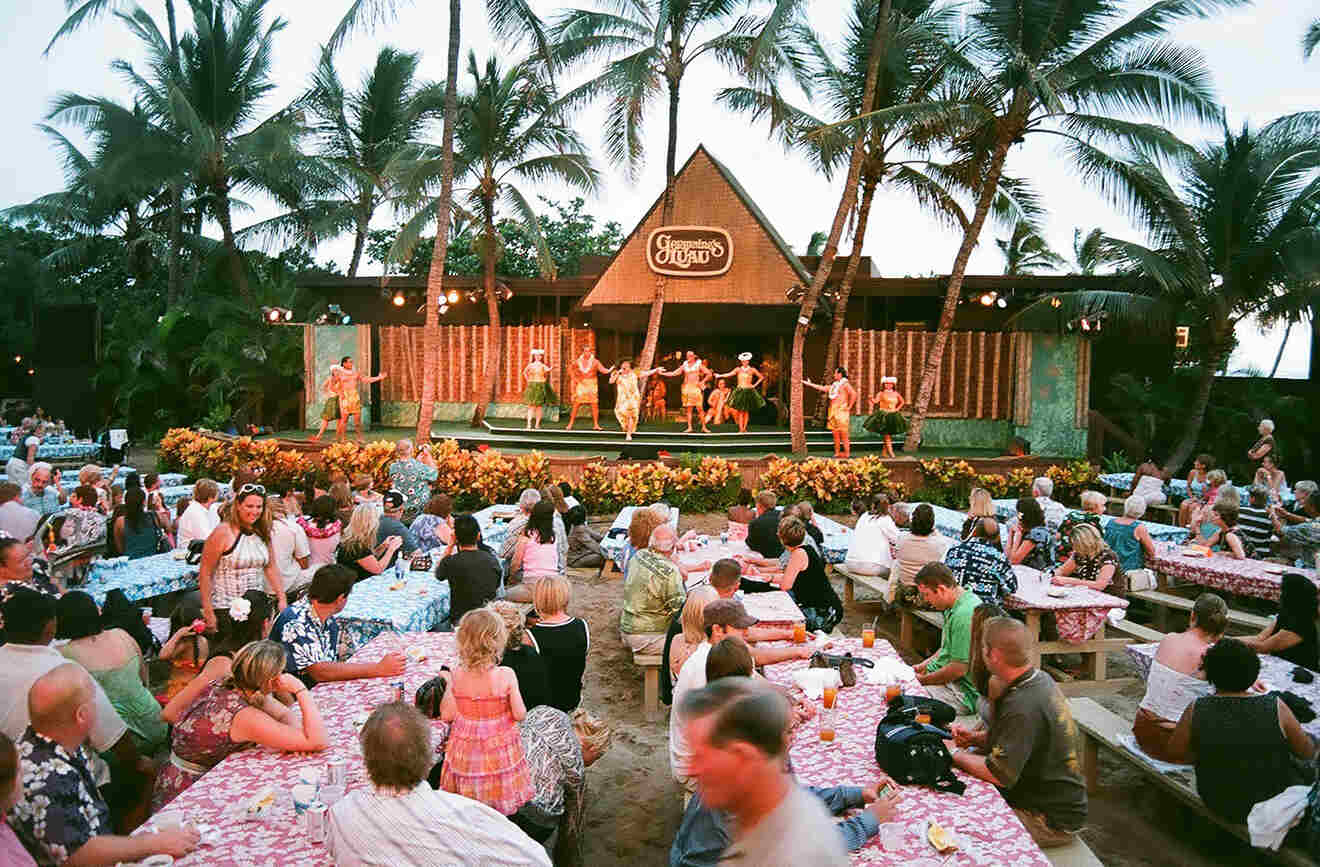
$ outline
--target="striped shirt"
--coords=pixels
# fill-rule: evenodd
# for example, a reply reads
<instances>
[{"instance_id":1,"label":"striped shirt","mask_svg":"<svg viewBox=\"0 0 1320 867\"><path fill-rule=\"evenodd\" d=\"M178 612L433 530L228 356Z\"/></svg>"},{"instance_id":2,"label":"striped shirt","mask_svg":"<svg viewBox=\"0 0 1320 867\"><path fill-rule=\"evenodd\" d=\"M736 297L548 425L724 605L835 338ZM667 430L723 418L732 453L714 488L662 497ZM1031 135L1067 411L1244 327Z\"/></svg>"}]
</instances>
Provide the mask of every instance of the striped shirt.
<instances>
[{"instance_id":1,"label":"striped shirt","mask_svg":"<svg viewBox=\"0 0 1320 867\"><path fill-rule=\"evenodd\" d=\"M546 851L504 816L484 804L459 795L431 789L424 780L413 790L401 793L379 788L365 788L352 791L330 809L330 841L334 863L343 867L362 865L428 865L533 865L551 867Z\"/></svg>"},{"instance_id":2,"label":"striped shirt","mask_svg":"<svg viewBox=\"0 0 1320 867\"><path fill-rule=\"evenodd\" d=\"M1242 506L1239 511L1238 534L1248 548L1248 556L1259 558L1269 556L1271 538L1273 530L1271 519L1265 509L1248 506Z\"/></svg>"}]
</instances>

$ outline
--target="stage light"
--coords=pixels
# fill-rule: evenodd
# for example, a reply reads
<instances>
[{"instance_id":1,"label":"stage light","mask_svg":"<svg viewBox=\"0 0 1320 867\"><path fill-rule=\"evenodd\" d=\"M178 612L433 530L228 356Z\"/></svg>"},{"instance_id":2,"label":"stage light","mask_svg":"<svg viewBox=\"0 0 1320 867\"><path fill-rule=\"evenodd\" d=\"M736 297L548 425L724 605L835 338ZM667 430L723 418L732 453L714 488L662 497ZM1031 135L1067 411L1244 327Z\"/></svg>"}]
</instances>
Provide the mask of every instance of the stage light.
<instances>
[{"instance_id":1,"label":"stage light","mask_svg":"<svg viewBox=\"0 0 1320 867\"><path fill-rule=\"evenodd\" d=\"M459 299L459 294L456 290L452 289L447 292L446 299L447 303L452 305L458 303Z\"/></svg>"},{"instance_id":2,"label":"stage light","mask_svg":"<svg viewBox=\"0 0 1320 867\"><path fill-rule=\"evenodd\" d=\"M31 368L30 367L27 371L27 375L31 376L35 374L35 370Z\"/></svg>"},{"instance_id":3,"label":"stage light","mask_svg":"<svg viewBox=\"0 0 1320 867\"><path fill-rule=\"evenodd\" d=\"M438 308L438 312L441 316L447 314L449 307L447 303L441 303Z\"/></svg>"},{"instance_id":4,"label":"stage light","mask_svg":"<svg viewBox=\"0 0 1320 867\"><path fill-rule=\"evenodd\" d=\"M996 305L1000 308L1007 308L1007 302L1005 298L999 297L996 301Z\"/></svg>"},{"instance_id":5,"label":"stage light","mask_svg":"<svg viewBox=\"0 0 1320 867\"><path fill-rule=\"evenodd\" d=\"M1059 308L1062 304L1061 299L1056 296L1051 298L1050 303L1053 308Z\"/></svg>"},{"instance_id":6,"label":"stage light","mask_svg":"<svg viewBox=\"0 0 1320 867\"><path fill-rule=\"evenodd\" d=\"M1090 322L1087 318L1083 317L1080 321L1081 329L1084 331L1091 331L1091 326Z\"/></svg>"},{"instance_id":7,"label":"stage light","mask_svg":"<svg viewBox=\"0 0 1320 867\"><path fill-rule=\"evenodd\" d=\"M994 296L990 293L985 293L979 299L980 303L985 306L992 306L995 300Z\"/></svg>"},{"instance_id":8,"label":"stage light","mask_svg":"<svg viewBox=\"0 0 1320 867\"><path fill-rule=\"evenodd\" d=\"M286 308L283 311L283 317L285 322L290 322L293 318L293 310Z\"/></svg>"},{"instance_id":9,"label":"stage light","mask_svg":"<svg viewBox=\"0 0 1320 867\"><path fill-rule=\"evenodd\" d=\"M22 359L22 355L14 355L14 360L16 364L21 363Z\"/></svg>"},{"instance_id":10,"label":"stage light","mask_svg":"<svg viewBox=\"0 0 1320 867\"><path fill-rule=\"evenodd\" d=\"M280 313L278 309L267 306L262 306L261 311L264 319L269 322L278 322L280 318Z\"/></svg>"},{"instance_id":11,"label":"stage light","mask_svg":"<svg viewBox=\"0 0 1320 867\"><path fill-rule=\"evenodd\" d=\"M400 291L396 291L393 296L392 301L393 305L397 307L401 307L405 304L406 300L404 293Z\"/></svg>"}]
</instances>

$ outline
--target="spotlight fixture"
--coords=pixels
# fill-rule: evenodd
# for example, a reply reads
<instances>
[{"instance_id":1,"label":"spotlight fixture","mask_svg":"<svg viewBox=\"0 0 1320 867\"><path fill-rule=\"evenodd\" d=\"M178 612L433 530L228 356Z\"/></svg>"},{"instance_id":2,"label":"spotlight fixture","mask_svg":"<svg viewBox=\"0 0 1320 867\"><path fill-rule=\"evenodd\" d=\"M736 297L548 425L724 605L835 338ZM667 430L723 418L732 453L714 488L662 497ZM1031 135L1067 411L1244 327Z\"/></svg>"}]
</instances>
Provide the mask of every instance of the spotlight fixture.
<instances>
[{"instance_id":1,"label":"spotlight fixture","mask_svg":"<svg viewBox=\"0 0 1320 867\"><path fill-rule=\"evenodd\" d=\"M1007 302L1005 298L1001 296L997 298L996 302L995 302L998 307L1002 309L1007 307Z\"/></svg>"},{"instance_id":2,"label":"spotlight fixture","mask_svg":"<svg viewBox=\"0 0 1320 867\"><path fill-rule=\"evenodd\" d=\"M275 308L267 306L262 306L261 311L264 319L269 322L273 323L279 321L280 317L279 311Z\"/></svg>"},{"instance_id":3,"label":"spotlight fixture","mask_svg":"<svg viewBox=\"0 0 1320 867\"><path fill-rule=\"evenodd\" d=\"M452 289L447 292L445 298L448 304L457 304L459 300L459 294L456 289Z\"/></svg>"},{"instance_id":4,"label":"spotlight fixture","mask_svg":"<svg viewBox=\"0 0 1320 867\"><path fill-rule=\"evenodd\" d=\"M441 303L438 308L438 312L441 316L447 314L449 307L450 306L446 303Z\"/></svg>"},{"instance_id":5,"label":"spotlight fixture","mask_svg":"<svg viewBox=\"0 0 1320 867\"><path fill-rule=\"evenodd\" d=\"M21 363L22 359L22 355L14 355L14 360L16 364Z\"/></svg>"},{"instance_id":6,"label":"spotlight fixture","mask_svg":"<svg viewBox=\"0 0 1320 867\"><path fill-rule=\"evenodd\" d=\"M979 300L981 304L988 307L993 305L995 301L995 295L992 293L986 293L980 296Z\"/></svg>"},{"instance_id":7,"label":"spotlight fixture","mask_svg":"<svg viewBox=\"0 0 1320 867\"><path fill-rule=\"evenodd\" d=\"M1061 299L1057 296L1053 296L1050 300L1050 306L1056 309L1061 307L1062 303Z\"/></svg>"},{"instance_id":8,"label":"spotlight fixture","mask_svg":"<svg viewBox=\"0 0 1320 867\"><path fill-rule=\"evenodd\" d=\"M338 319L339 324L346 325L351 324L352 320L350 315L346 314L339 304L329 304L327 310L331 319Z\"/></svg>"},{"instance_id":9,"label":"spotlight fixture","mask_svg":"<svg viewBox=\"0 0 1320 867\"><path fill-rule=\"evenodd\" d=\"M35 370L33 368L29 368L27 371L27 375L31 376L35 374Z\"/></svg>"},{"instance_id":10,"label":"spotlight fixture","mask_svg":"<svg viewBox=\"0 0 1320 867\"><path fill-rule=\"evenodd\" d=\"M402 307L406 302L405 294L401 291L396 291L393 295L392 300L392 304L397 307Z\"/></svg>"}]
</instances>

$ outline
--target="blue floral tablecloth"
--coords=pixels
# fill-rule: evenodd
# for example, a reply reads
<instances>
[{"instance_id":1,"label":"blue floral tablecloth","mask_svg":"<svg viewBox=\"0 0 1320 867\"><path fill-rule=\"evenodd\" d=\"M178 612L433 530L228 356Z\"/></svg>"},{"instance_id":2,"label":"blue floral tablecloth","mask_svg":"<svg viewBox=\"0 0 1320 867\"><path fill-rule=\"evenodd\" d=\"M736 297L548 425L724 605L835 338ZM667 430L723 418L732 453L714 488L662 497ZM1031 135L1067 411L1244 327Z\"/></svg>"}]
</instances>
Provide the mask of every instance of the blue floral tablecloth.
<instances>
[{"instance_id":1,"label":"blue floral tablecloth","mask_svg":"<svg viewBox=\"0 0 1320 867\"><path fill-rule=\"evenodd\" d=\"M1098 481L1116 491L1125 492L1130 491L1135 473L1107 473L1099 476ZM1175 478L1164 484L1163 488L1167 496L1185 500L1188 496L1188 485L1186 479ZM1291 490L1285 488L1280 492L1282 502L1286 504L1294 502L1295 498ZM1249 486L1235 485L1244 503L1248 500ZM1198 484L1193 486L1192 492L1198 496L1204 493L1203 485Z\"/></svg>"},{"instance_id":2,"label":"blue floral tablecloth","mask_svg":"<svg viewBox=\"0 0 1320 867\"><path fill-rule=\"evenodd\" d=\"M100 454L101 446L96 443L68 443L54 444L44 442L37 447L37 459L42 460L68 460L80 458L90 458ZM6 461L15 454L17 447L9 444L0 445L0 461Z\"/></svg>"},{"instance_id":3,"label":"blue floral tablecloth","mask_svg":"<svg viewBox=\"0 0 1320 867\"><path fill-rule=\"evenodd\" d=\"M824 558L828 563L843 563L851 541L852 529L827 517L818 514L814 518L815 525L821 530L824 537L822 546Z\"/></svg>"},{"instance_id":4,"label":"blue floral tablecloth","mask_svg":"<svg viewBox=\"0 0 1320 867\"><path fill-rule=\"evenodd\" d=\"M517 513L518 509L517 505L496 504L473 513L473 517L478 521L482 542L497 552L506 540L510 521L502 518L498 519L494 516L497 512L501 514Z\"/></svg>"},{"instance_id":5,"label":"blue floral tablecloth","mask_svg":"<svg viewBox=\"0 0 1320 867\"><path fill-rule=\"evenodd\" d=\"M430 571L413 571L405 573L402 588L391 590L399 582L391 569L386 573L360 581L354 587L343 610L338 616L350 650L360 647L384 632L425 632L447 619L450 608L450 590L448 581L438 581Z\"/></svg>"},{"instance_id":6,"label":"blue floral tablecloth","mask_svg":"<svg viewBox=\"0 0 1320 867\"><path fill-rule=\"evenodd\" d=\"M640 506L629 506L623 508L616 517L605 537L600 543L601 551L618 565L625 550L628 540L626 532L622 534L610 535L613 530L621 528L626 531L630 525L633 514ZM678 509L671 508L670 524L677 533L680 514Z\"/></svg>"},{"instance_id":7,"label":"blue floral tablecloth","mask_svg":"<svg viewBox=\"0 0 1320 867\"><path fill-rule=\"evenodd\" d=\"M86 583L77 588L89 593L101 604L111 589L122 589L130 600L139 600L183 590L197 589L198 583L198 567L177 559L171 552L133 560L118 558L96 561L91 565Z\"/></svg>"},{"instance_id":8,"label":"blue floral tablecloth","mask_svg":"<svg viewBox=\"0 0 1320 867\"><path fill-rule=\"evenodd\" d=\"M1175 543L1180 543L1190 535L1187 529L1155 522L1142 520L1140 524L1144 525L1153 540ZM1016 517L1016 500L1010 499L1000 499L993 501L998 519L1002 522L1006 522ZM1114 516L1106 515L1100 516L1102 528L1108 525Z\"/></svg>"}]
</instances>

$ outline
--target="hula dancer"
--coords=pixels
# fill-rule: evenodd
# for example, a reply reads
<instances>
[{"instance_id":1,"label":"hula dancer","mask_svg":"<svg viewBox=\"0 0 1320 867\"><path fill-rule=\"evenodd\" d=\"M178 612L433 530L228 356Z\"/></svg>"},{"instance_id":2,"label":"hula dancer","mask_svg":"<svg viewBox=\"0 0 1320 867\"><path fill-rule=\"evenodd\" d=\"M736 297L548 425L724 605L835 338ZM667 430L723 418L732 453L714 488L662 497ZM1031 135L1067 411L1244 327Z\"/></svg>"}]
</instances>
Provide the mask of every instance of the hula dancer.
<instances>
[{"instance_id":1,"label":"hula dancer","mask_svg":"<svg viewBox=\"0 0 1320 867\"><path fill-rule=\"evenodd\" d=\"M759 410L767 404L759 389L765 378L758 369L750 365L753 353L743 352L738 357L740 365L727 374L717 375L721 380L736 376L736 387L729 396L726 403L728 410L733 416L741 433L746 433L751 411Z\"/></svg>"},{"instance_id":2,"label":"hula dancer","mask_svg":"<svg viewBox=\"0 0 1320 867\"><path fill-rule=\"evenodd\" d=\"M548 376L551 369L544 361L545 349L531 349L531 360L522 371L527 384L523 394L523 400L527 407L527 422L526 429L540 429L544 407L555 403L557 398L548 382Z\"/></svg>"},{"instance_id":3,"label":"hula dancer","mask_svg":"<svg viewBox=\"0 0 1320 867\"><path fill-rule=\"evenodd\" d=\"M883 457L895 457L892 441L892 435L903 434L908 430L909 422L900 411L905 404L905 398L896 390L897 378L893 376L881 376L882 391L871 398L871 405L873 411L864 424L865 429L884 436Z\"/></svg>"},{"instance_id":4,"label":"hula dancer","mask_svg":"<svg viewBox=\"0 0 1320 867\"><path fill-rule=\"evenodd\" d=\"M588 406L591 412L594 430L603 430L599 424L599 414L597 374L611 374L615 368L605 368L594 354L594 350L586 345L572 366L575 379L570 417L565 430L572 430L580 406Z\"/></svg>"},{"instance_id":5,"label":"hula dancer","mask_svg":"<svg viewBox=\"0 0 1320 867\"><path fill-rule=\"evenodd\" d=\"M687 422L685 433L692 433L694 415L701 425L703 432L710 433L703 410L705 400L702 387L703 380L713 374L706 364L691 349L685 353L685 360L675 371L661 372L662 376L676 376L682 373L683 379L681 387L682 404Z\"/></svg>"},{"instance_id":6,"label":"hula dancer","mask_svg":"<svg viewBox=\"0 0 1320 867\"><path fill-rule=\"evenodd\" d=\"M708 424L722 424L725 420L727 401L731 393L726 381L722 379L718 379L715 387L708 396L708 408L706 418Z\"/></svg>"},{"instance_id":7,"label":"hula dancer","mask_svg":"<svg viewBox=\"0 0 1320 867\"><path fill-rule=\"evenodd\" d=\"M610 381L617 389L614 413L624 432L626 440L631 441L637 428L641 406L641 390L638 381L658 372L663 372L660 367L639 371L634 371L630 360L623 360L610 376Z\"/></svg>"},{"instance_id":8,"label":"hula dancer","mask_svg":"<svg viewBox=\"0 0 1320 867\"><path fill-rule=\"evenodd\" d=\"M852 411L858 400L858 393L848 381L845 368L835 367L834 380L829 386L817 385L806 379L802 383L812 388L826 393L830 401L828 415L827 427L832 431L836 458L850 458L850 422Z\"/></svg>"},{"instance_id":9,"label":"hula dancer","mask_svg":"<svg viewBox=\"0 0 1320 867\"><path fill-rule=\"evenodd\" d=\"M370 384L384 379L387 375L383 373L373 377L363 377L354 367L354 362L350 356L344 356L339 364L331 367L330 376L323 384L323 389L334 395L326 401L322 414L322 427L313 440L319 440L327 426L332 407L338 411L338 419L336 427L336 439L341 441L345 438L347 423L350 418L354 420L354 432L358 439L362 441L361 404L358 388L359 384Z\"/></svg>"}]
</instances>

